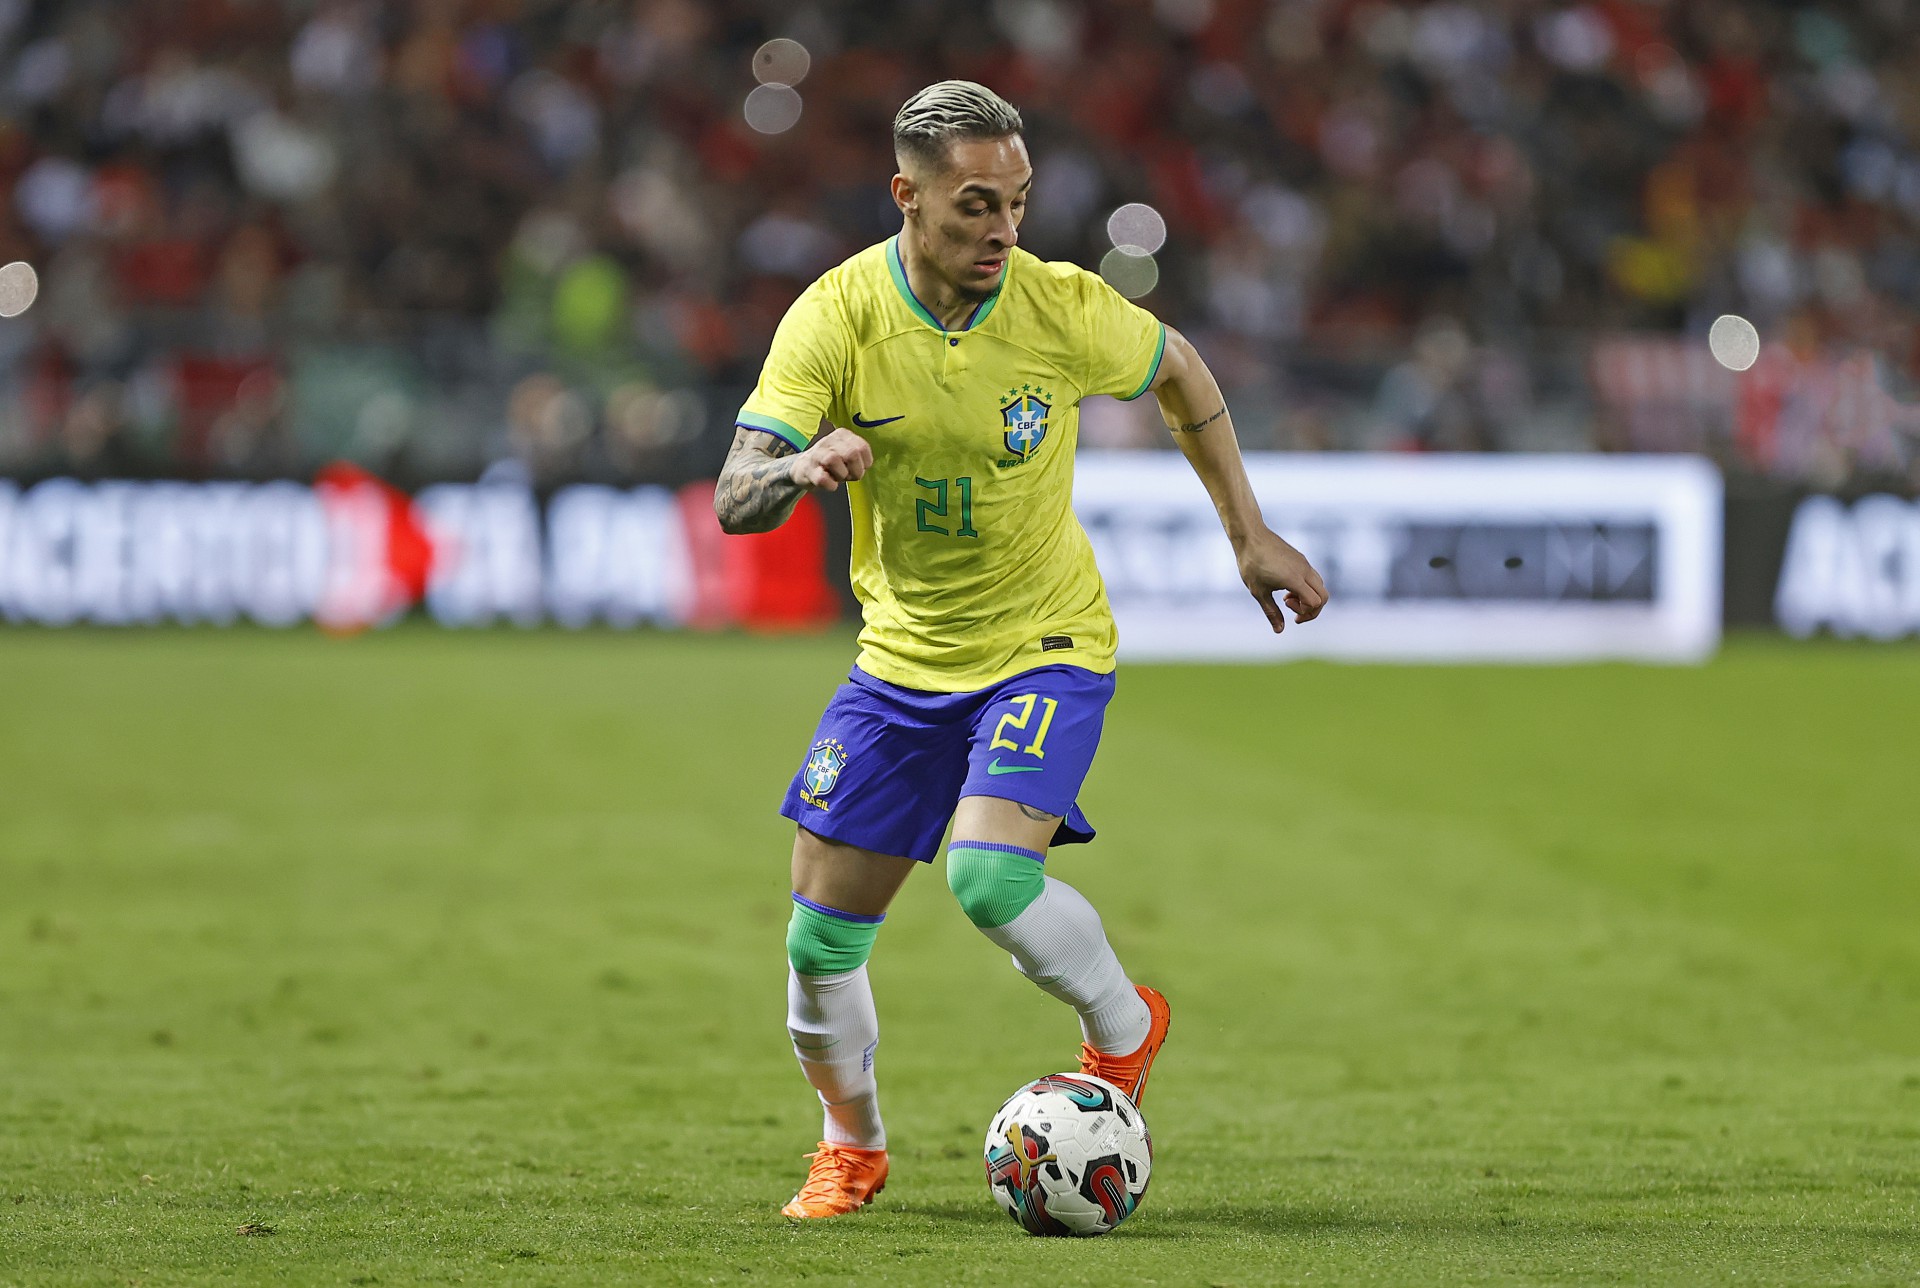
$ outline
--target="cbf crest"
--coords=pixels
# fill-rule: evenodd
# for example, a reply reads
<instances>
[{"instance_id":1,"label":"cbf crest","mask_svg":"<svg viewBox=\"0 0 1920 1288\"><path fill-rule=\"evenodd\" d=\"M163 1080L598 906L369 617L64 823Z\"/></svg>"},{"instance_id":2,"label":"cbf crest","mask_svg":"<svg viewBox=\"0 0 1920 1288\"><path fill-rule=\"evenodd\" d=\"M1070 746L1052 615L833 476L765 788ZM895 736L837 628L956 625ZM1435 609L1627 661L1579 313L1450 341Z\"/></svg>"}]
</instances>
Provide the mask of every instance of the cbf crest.
<instances>
[{"instance_id":1,"label":"cbf crest","mask_svg":"<svg viewBox=\"0 0 1920 1288\"><path fill-rule=\"evenodd\" d=\"M1012 459L1000 463L1004 467L1026 462L1036 454L1047 435L1052 396L1049 391L1031 384L1024 384L1006 392L1001 410L1004 428L1003 441Z\"/></svg>"},{"instance_id":2,"label":"cbf crest","mask_svg":"<svg viewBox=\"0 0 1920 1288\"><path fill-rule=\"evenodd\" d=\"M839 740L830 738L817 742L811 750L803 771L803 781L807 792L811 797L822 798L830 794L848 760L844 746Z\"/></svg>"}]
</instances>

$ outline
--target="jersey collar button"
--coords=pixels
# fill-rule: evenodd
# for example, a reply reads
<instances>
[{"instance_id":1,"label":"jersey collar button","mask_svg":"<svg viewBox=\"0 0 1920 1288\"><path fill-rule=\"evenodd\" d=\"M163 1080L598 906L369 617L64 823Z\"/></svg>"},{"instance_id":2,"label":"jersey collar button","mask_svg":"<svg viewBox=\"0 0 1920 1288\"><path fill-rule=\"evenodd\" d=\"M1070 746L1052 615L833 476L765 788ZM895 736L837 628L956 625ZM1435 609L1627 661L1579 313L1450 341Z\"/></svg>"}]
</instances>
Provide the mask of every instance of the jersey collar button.
<instances>
[{"instance_id":1,"label":"jersey collar button","mask_svg":"<svg viewBox=\"0 0 1920 1288\"><path fill-rule=\"evenodd\" d=\"M949 337L948 342L950 346L957 346L959 342L959 337Z\"/></svg>"}]
</instances>

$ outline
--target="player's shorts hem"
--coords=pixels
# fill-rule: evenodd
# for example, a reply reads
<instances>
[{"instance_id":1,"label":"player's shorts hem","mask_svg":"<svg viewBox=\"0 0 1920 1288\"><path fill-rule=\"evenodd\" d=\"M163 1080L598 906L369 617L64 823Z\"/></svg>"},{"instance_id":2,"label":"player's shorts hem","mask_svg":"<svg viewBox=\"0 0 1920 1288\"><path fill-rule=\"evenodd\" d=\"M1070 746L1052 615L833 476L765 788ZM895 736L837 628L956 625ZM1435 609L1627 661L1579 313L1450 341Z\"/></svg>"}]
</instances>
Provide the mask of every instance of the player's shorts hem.
<instances>
[{"instance_id":1,"label":"player's shorts hem","mask_svg":"<svg viewBox=\"0 0 1920 1288\"><path fill-rule=\"evenodd\" d=\"M1035 789L1044 786L1023 781L1031 776L1021 775L1011 781L1005 777L983 779L970 776L963 784L957 800L975 796L999 799L1064 818L1072 809L1078 798L1077 789L1073 798L1063 802L1057 794Z\"/></svg>"},{"instance_id":2,"label":"player's shorts hem","mask_svg":"<svg viewBox=\"0 0 1920 1288\"><path fill-rule=\"evenodd\" d=\"M936 835L926 847L924 853L895 853L896 846L885 841L878 841L857 824L847 827L835 826L831 821L804 815L799 812L803 807L788 802L781 805L780 814L804 829L826 840L855 847L891 857L900 857L930 865L940 853L940 836ZM923 848L917 845L904 848L915 850Z\"/></svg>"},{"instance_id":3,"label":"player's shorts hem","mask_svg":"<svg viewBox=\"0 0 1920 1288\"><path fill-rule=\"evenodd\" d=\"M1060 821L1048 843L1049 848L1071 844L1089 844L1098 833L1076 800L1061 809L1057 801L1044 801L1033 799L1023 799L1006 790L973 790L963 787L960 798L981 797L1004 800L1017 805L1025 805L1059 817Z\"/></svg>"},{"instance_id":4,"label":"player's shorts hem","mask_svg":"<svg viewBox=\"0 0 1920 1288\"><path fill-rule=\"evenodd\" d=\"M776 418L757 413L750 413L743 410L736 415L736 426L769 434L778 438L799 450L804 451L810 444L810 436L803 434L795 428Z\"/></svg>"}]
</instances>

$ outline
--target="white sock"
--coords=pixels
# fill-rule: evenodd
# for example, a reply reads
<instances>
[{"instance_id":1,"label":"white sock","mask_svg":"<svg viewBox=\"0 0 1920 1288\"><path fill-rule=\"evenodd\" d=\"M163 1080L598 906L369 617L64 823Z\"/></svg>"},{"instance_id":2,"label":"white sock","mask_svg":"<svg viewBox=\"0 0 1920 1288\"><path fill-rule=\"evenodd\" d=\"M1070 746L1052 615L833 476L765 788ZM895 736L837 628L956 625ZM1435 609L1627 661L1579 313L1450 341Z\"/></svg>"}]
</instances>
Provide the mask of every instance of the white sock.
<instances>
[{"instance_id":1,"label":"white sock","mask_svg":"<svg viewBox=\"0 0 1920 1288\"><path fill-rule=\"evenodd\" d=\"M800 1066L822 1101L825 1119L822 1138L828 1142L862 1148L884 1148L886 1140L878 1106L874 1059L879 1025L865 964L853 971L829 976L803 976L789 969L788 1029Z\"/></svg>"},{"instance_id":2,"label":"white sock","mask_svg":"<svg viewBox=\"0 0 1920 1288\"><path fill-rule=\"evenodd\" d=\"M1048 876L1043 893L1008 924L982 930L993 943L1011 953L1016 968L1050 994L1071 1004L1078 1013L1085 1042L1104 1054L1127 1054L1139 1048L1149 1034L1151 1016L1106 939L1100 917L1088 901L1069 885Z\"/></svg>"}]
</instances>

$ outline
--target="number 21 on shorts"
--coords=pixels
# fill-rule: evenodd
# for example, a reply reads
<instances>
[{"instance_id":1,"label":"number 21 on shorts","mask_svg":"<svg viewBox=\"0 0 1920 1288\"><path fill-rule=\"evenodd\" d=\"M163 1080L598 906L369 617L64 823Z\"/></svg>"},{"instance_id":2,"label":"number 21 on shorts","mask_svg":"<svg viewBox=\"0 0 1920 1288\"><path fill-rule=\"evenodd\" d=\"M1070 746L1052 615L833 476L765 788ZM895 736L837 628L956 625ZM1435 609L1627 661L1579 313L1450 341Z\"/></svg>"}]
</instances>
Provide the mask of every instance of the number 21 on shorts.
<instances>
[{"instance_id":1,"label":"number 21 on shorts","mask_svg":"<svg viewBox=\"0 0 1920 1288\"><path fill-rule=\"evenodd\" d=\"M1013 696L1010 701L1020 709L1016 711L1009 711L1001 716L988 750L1000 748L1044 758L1043 746L1058 706L1056 699L1033 694ZM1005 736L1009 729L1022 733L1027 731L1037 703L1044 706L1037 730L1033 733L1032 741L1024 747Z\"/></svg>"}]
</instances>

